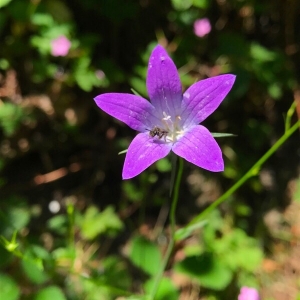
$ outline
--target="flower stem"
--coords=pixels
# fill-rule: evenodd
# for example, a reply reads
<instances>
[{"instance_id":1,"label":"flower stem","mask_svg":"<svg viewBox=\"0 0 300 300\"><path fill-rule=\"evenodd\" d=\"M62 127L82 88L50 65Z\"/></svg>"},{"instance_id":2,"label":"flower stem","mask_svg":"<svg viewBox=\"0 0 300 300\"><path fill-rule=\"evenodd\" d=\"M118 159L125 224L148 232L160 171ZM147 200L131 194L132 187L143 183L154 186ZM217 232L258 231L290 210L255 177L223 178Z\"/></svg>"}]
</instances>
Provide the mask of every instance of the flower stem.
<instances>
[{"instance_id":1,"label":"flower stem","mask_svg":"<svg viewBox=\"0 0 300 300\"><path fill-rule=\"evenodd\" d=\"M287 112L285 123L285 131L289 130L290 128L292 115L294 114L296 107L296 101L294 101L291 106Z\"/></svg>"},{"instance_id":2,"label":"flower stem","mask_svg":"<svg viewBox=\"0 0 300 300\"><path fill-rule=\"evenodd\" d=\"M179 161L177 174L174 187L173 193L173 197L171 205L170 214L169 218L170 220L171 231L169 244L166 251L161 267L156 275L152 289L150 295L150 300L154 300L156 294L162 277L165 269L167 265L173 249L175 242L176 219L175 215L179 194L179 189L183 171L183 159L179 157Z\"/></svg>"},{"instance_id":3,"label":"flower stem","mask_svg":"<svg viewBox=\"0 0 300 300\"><path fill-rule=\"evenodd\" d=\"M231 195L243 184L251 177L257 175L261 167L272 154L274 154L281 145L300 127L300 119L292 127L286 126L286 131L276 143L257 161L244 176L220 197L209 206L202 212L191 221L186 227L187 228L196 223L200 221L222 203Z\"/></svg>"}]
</instances>

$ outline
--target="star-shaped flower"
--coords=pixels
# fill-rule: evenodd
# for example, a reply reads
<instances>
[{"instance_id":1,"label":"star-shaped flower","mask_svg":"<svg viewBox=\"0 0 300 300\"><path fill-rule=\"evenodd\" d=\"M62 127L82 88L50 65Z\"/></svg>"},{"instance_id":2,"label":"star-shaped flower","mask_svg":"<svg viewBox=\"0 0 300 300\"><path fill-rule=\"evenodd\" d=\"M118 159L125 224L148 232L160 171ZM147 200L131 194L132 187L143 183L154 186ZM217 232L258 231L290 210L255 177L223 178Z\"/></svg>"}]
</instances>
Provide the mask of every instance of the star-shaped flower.
<instances>
[{"instance_id":1,"label":"star-shaped flower","mask_svg":"<svg viewBox=\"0 0 300 300\"><path fill-rule=\"evenodd\" d=\"M122 174L123 179L129 179L138 175L156 161L166 156L171 150L188 161L200 167L210 171L217 172L225 170L221 150L211 133L203 126L198 124L207 118L220 104L231 89L235 80L235 76L230 74L222 75L199 81L189 87L183 95L181 83L175 64L162 46L158 45L154 49L150 56L146 84L151 103L138 95L118 93L108 93L99 95L94 99L99 108L125 123L131 128L140 132L132 141L127 151Z\"/></svg>"}]
</instances>

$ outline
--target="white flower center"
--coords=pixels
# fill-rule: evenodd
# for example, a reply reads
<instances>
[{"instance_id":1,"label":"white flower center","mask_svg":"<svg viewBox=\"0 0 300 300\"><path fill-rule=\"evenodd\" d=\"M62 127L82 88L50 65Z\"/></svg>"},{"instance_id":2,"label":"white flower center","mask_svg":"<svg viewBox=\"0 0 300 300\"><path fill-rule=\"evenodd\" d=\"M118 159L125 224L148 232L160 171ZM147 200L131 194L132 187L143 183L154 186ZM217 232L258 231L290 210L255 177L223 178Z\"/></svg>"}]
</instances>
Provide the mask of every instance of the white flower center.
<instances>
[{"instance_id":1,"label":"white flower center","mask_svg":"<svg viewBox=\"0 0 300 300\"><path fill-rule=\"evenodd\" d=\"M180 125L181 118L180 115L177 115L173 121L172 118L172 117L164 112L163 113L162 123L164 127L163 130L165 130L167 132L166 137L166 142L171 142L173 143L177 141L179 137L181 137L183 134L183 130Z\"/></svg>"}]
</instances>

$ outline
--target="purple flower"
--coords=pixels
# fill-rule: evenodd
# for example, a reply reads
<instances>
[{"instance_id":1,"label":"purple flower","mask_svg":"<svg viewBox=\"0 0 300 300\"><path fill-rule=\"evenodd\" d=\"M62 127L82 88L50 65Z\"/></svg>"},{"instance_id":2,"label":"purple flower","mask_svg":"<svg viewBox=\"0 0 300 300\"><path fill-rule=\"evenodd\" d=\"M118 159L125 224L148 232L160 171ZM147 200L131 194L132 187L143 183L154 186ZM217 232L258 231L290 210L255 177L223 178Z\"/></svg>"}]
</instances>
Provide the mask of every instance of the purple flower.
<instances>
[{"instance_id":1,"label":"purple flower","mask_svg":"<svg viewBox=\"0 0 300 300\"><path fill-rule=\"evenodd\" d=\"M59 36L58 38L52 40L51 43L51 54L54 56L66 56L68 53L71 46L71 42L70 41L67 37L63 36Z\"/></svg>"},{"instance_id":2,"label":"purple flower","mask_svg":"<svg viewBox=\"0 0 300 300\"><path fill-rule=\"evenodd\" d=\"M241 288L240 293L238 297L238 300L260 300L259 294L257 290L254 288L246 287L246 286Z\"/></svg>"},{"instance_id":3,"label":"purple flower","mask_svg":"<svg viewBox=\"0 0 300 300\"><path fill-rule=\"evenodd\" d=\"M126 156L122 175L123 179L129 179L139 174L156 161L166 156L171 150L188 161L204 169L215 172L224 171L224 164L220 148L210 132L203 126L198 124L207 118L219 105L231 89L235 80L235 76L230 74L218 76L200 81L194 84L182 95L182 89L179 76L175 65L162 46L157 45L150 56L146 83L148 92L151 102L139 96L130 94L110 93L99 95L94 99L97 105L105 112L127 124L131 128L140 132L133 140L129 146Z\"/></svg>"},{"instance_id":4,"label":"purple flower","mask_svg":"<svg viewBox=\"0 0 300 300\"><path fill-rule=\"evenodd\" d=\"M201 19L197 19L194 23L194 31L195 35L199 37L203 37L208 34L211 30L211 25L209 19L205 18Z\"/></svg>"}]
</instances>

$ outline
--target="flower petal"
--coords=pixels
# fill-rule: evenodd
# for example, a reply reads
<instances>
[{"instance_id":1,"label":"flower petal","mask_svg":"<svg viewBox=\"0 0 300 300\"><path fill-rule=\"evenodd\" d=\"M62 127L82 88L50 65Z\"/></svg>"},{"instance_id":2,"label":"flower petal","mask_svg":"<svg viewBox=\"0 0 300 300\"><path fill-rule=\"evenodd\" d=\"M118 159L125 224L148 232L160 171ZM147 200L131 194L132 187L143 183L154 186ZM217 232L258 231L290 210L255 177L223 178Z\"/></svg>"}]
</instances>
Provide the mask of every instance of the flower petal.
<instances>
[{"instance_id":1,"label":"flower petal","mask_svg":"<svg viewBox=\"0 0 300 300\"><path fill-rule=\"evenodd\" d=\"M112 93L107 93L96 96L94 99L98 107L110 115L123 122L133 129L139 131L151 130L155 124L159 124L160 120L155 117L155 109L151 103L142 97L130 94Z\"/></svg>"},{"instance_id":2,"label":"flower petal","mask_svg":"<svg viewBox=\"0 0 300 300\"><path fill-rule=\"evenodd\" d=\"M179 76L176 67L174 63L165 50L162 46L158 45L154 49L149 59L147 78L146 83L148 92L151 102L155 107L160 115L163 117L163 112L169 115L173 118L179 113L181 105L182 97L182 88Z\"/></svg>"},{"instance_id":3,"label":"flower petal","mask_svg":"<svg viewBox=\"0 0 300 300\"><path fill-rule=\"evenodd\" d=\"M184 158L188 161L204 169L214 172L219 172L224 170L224 164L221 150L217 143L210 133L203 125L198 125L193 127L181 138L174 144L172 149L174 153Z\"/></svg>"},{"instance_id":4,"label":"flower petal","mask_svg":"<svg viewBox=\"0 0 300 300\"><path fill-rule=\"evenodd\" d=\"M170 152L172 145L169 143L164 143L163 141L152 138L149 135L149 133L139 133L133 140L129 146L125 159L122 175L123 179L129 179L138 175L156 161L166 156Z\"/></svg>"},{"instance_id":5,"label":"flower petal","mask_svg":"<svg viewBox=\"0 0 300 300\"><path fill-rule=\"evenodd\" d=\"M211 113L215 111L231 89L234 83L236 76L231 74L227 74L218 76L199 81L186 90L183 96L181 117L182 121L182 127L187 128L193 125L197 125L207 118Z\"/></svg>"}]
</instances>

